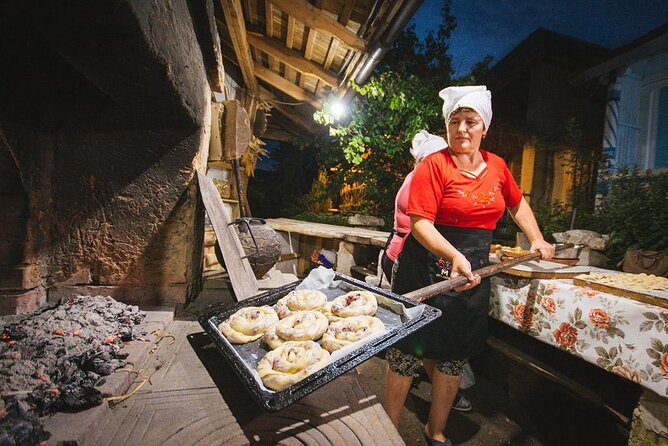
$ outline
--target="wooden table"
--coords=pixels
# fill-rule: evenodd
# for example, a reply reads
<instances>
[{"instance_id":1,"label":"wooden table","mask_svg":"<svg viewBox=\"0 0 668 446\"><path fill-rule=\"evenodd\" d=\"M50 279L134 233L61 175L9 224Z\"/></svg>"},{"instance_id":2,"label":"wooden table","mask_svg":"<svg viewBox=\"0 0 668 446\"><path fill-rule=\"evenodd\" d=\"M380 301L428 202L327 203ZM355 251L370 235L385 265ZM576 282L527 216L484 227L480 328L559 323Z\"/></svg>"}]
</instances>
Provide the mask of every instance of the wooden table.
<instances>
[{"instance_id":1,"label":"wooden table","mask_svg":"<svg viewBox=\"0 0 668 446\"><path fill-rule=\"evenodd\" d=\"M373 248L376 253L384 248L389 232L303 221L285 218L277 218L275 219L266 219L266 223L278 232L283 238L282 254L293 253L298 253L300 258L286 262L278 267L283 271L301 275L306 271L309 265L309 259L313 250L327 249L337 252L336 270L342 274L351 275L351 267L357 264L355 259L356 247L364 247Z\"/></svg>"},{"instance_id":2,"label":"wooden table","mask_svg":"<svg viewBox=\"0 0 668 446\"><path fill-rule=\"evenodd\" d=\"M590 288L574 285L572 280L526 279L503 275L492 277L492 283L489 316L545 343L558 348L608 371L637 383L663 397L668 397L668 372L666 366L668 343L668 313L664 308Z\"/></svg>"}]
</instances>

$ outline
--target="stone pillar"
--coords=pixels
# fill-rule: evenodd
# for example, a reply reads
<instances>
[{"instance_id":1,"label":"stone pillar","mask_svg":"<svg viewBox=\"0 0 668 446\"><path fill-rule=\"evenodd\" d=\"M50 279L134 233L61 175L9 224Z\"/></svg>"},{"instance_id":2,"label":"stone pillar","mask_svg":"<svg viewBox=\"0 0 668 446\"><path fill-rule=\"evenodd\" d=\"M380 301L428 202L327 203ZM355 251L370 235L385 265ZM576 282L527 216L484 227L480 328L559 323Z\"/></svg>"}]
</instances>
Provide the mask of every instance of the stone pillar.
<instances>
[{"instance_id":1,"label":"stone pillar","mask_svg":"<svg viewBox=\"0 0 668 446\"><path fill-rule=\"evenodd\" d=\"M340 241L337 253L337 257L336 272L347 275L351 275L351 270L352 266L355 266L355 261L353 256L354 248L354 244L344 241Z\"/></svg>"},{"instance_id":2,"label":"stone pillar","mask_svg":"<svg viewBox=\"0 0 668 446\"><path fill-rule=\"evenodd\" d=\"M664 397L660 397L653 392L645 389L641 395L638 405L634 411L628 445L633 446L662 445L668 445L668 400Z\"/></svg>"}]
</instances>

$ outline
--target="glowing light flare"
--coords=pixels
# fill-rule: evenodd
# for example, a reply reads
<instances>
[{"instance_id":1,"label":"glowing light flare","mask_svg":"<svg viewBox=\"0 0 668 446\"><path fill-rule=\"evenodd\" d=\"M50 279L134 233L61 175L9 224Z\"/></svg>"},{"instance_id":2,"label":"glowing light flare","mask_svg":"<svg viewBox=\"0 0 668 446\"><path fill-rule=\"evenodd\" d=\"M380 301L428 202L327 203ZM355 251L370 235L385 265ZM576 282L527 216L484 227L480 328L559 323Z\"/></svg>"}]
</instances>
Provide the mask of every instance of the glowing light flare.
<instances>
[{"instance_id":1,"label":"glowing light flare","mask_svg":"<svg viewBox=\"0 0 668 446\"><path fill-rule=\"evenodd\" d=\"M330 109L330 114L334 119L338 120L340 119L347 114L347 108L345 104L340 100L336 100L331 104Z\"/></svg>"}]
</instances>

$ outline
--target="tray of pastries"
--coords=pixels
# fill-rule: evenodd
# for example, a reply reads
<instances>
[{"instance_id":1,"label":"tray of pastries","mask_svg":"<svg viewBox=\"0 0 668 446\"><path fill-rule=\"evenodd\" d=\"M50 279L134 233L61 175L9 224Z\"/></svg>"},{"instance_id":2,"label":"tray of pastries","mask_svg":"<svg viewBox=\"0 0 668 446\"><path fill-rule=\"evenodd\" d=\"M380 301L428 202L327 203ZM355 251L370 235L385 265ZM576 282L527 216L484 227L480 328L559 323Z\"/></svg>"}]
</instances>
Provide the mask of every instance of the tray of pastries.
<instances>
[{"instance_id":1,"label":"tray of pastries","mask_svg":"<svg viewBox=\"0 0 668 446\"><path fill-rule=\"evenodd\" d=\"M395 343L440 316L440 310L357 280L351 277L326 270L327 281L306 279L264 293L237 303L227 309L202 316L198 321L258 404L268 411L276 411L284 408Z\"/></svg>"}]
</instances>

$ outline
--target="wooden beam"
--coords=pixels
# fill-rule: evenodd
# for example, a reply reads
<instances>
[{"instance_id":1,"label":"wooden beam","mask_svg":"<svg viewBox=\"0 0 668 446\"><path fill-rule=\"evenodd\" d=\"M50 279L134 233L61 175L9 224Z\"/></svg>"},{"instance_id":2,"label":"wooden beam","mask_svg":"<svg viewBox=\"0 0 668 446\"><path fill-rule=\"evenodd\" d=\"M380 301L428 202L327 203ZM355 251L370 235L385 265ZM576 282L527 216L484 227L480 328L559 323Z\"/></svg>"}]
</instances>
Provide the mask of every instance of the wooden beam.
<instances>
[{"instance_id":1,"label":"wooden beam","mask_svg":"<svg viewBox=\"0 0 668 446\"><path fill-rule=\"evenodd\" d=\"M304 56L307 60L311 60L315 39L316 33L316 29L309 27L307 33L307 37L305 46L304 51ZM321 11L323 6L323 0L315 0L314 8ZM306 77L302 75L299 79L299 87L304 89Z\"/></svg>"},{"instance_id":2,"label":"wooden beam","mask_svg":"<svg viewBox=\"0 0 668 446\"><path fill-rule=\"evenodd\" d=\"M299 52L285 47L276 40L268 38L265 36L260 36L249 33L247 37L249 43L256 48L265 52L269 55L279 59L295 68L299 71L316 76L324 82L334 87L338 86L338 78L333 74L325 70L319 65L302 57Z\"/></svg>"},{"instance_id":3,"label":"wooden beam","mask_svg":"<svg viewBox=\"0 0 668 446\"><path fill-rule=\"evenodd\" d=\"M254 66L255 73L258 78L266 82L290 96L298 100L307 102L315 108L319 110L322 108L322 103L317 98L281 76L265 67L256 63Z\"/></svg>"},{"instance_id":4,"label":"wooden beam","mask_svg":"<svg viewBox=\"0 0 668 446\"><path fill-rule=\"evenodd\" d=\"M324 69L328 69L330 68L337 51L339 46L339 42L336 38L332 38L326 57L324 64Z\"/></svg>"},{"instance_id":5,"label":"wooden beam","mask_svg":"<svg viewBox=\"0 0 668 446\"><path fill-rule=\"evenodd\" d=\"M275 95L268 90L261 86L260 87L260 93L269 100L273 107L289 120L298 125L312 134L317 134L323 131L324 127L320 126L311 120L301 115L291 106L281 103Z\"/></svg>"},{"instance_id":6,"label":"wooden beam","mask_svg":"<svg viewBox=\"0 0 668 446\"><path fill-rule=\"evenodd\" d=\"M295 21L294 17L288 16L287 21L286 40L285 44L287 48L292 49L294 44L294 35ZM299 74L288 65L286 65L285 70L285 77L290 80L294 75L295 79ZM267 0L265 1L271 1Z\"/></svg>"},{"instance_id":7,"label":"wooden beam","mask_svg":"<svg viewBox=\"0 0 668 446\"><path fill-rule=\"evenodd\" d=\"M221 6L223 10L226 22L232 41L247 89L251 91L257 91L258 87L253 68L253 61L248 43L246 37L246 31L242 8L239 0L220 0Z\"/></svg>"},{"instance_id":8,"label":"wooden beam","mask_svg":"<svg viewBox=\"0 0 668 446\"><path fill-rule=\"evenodd\" d=\"M328 70L331 66L331 65L339 47L339 39L332 38L329 46L323 66ZM347 0L341 13L338 20L342 25L346 26L349 20L356 2L356 0Z\"/></svg>"},{"instance_id":9,"label":"wooden beam","mask_svg":"<svg viewBox=\"0 0 668 446\"><path fill-rule=\"evenodd\" d=\"M286 47L291 49L293 47L294 41L295 18L291 16L289 16L287 20L286 46Z\"/></svg>"},{"instance_id":10,"label":"wooden beam","mask_svg":"<svg viewBox=\"0 0 668 446\"><path fill-rule=\"evenodd\" d=\"M266 35L273 38L273 10L272 5L270 0L265 0L265 21Z\"/></svg>"},{"instance_id":11,"label":"wooden beam","mask_svg":"<svg viewBox=\"0 0 668 446\"><path fill-rule=\"evenodd\" d=\"M327 33L332 36L341 40L344 44L357 51L364 52L366 47L366 42L336 20L322 14L322 10L313 6L307 0L271 0L272 3L289 15L302 22L310 28Z\"/></svg>"},{"instance_id":12,"label":"wooden beam","mask_svg":"<svg viewBox=\"0 0 668 446\"><path fill-rule=\"evenodd\" d=\"M251 8L251 1L249 0L243 0L244 11L246 12L246 21L251 24L254 24L253 16Z\"/></svg>"},{"instance_id":13,"label":"wooden beam","mask_svg":"<svg viewBox=\"0 0 668 446\"><path fill-rule=\"evenodd\" d=\"M264 0L265 19L265 23L266 35L269 39L273 37L273 9L270 0ZM280 70L279 61L268 52L266 50L268 57L268 64L271 69L277 72L281 71ZM248 37L253 34L249 34ZM253 45L251 41L251 45Z\"/></svg>"},{"instance_id":14,"label":"wooden beam","mask_svg":"<svg viewBox=\"0 0 668 446\"><path fill-rule=\"evenodd\" d=\"M346 0L342 11L339 17L339 21L342 25L346 26L348 22L349 21L353 10L356 3L356 0Z\"/></svg>"}]
</instances>

